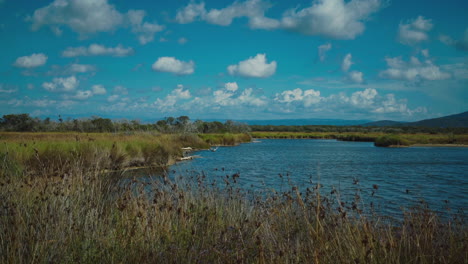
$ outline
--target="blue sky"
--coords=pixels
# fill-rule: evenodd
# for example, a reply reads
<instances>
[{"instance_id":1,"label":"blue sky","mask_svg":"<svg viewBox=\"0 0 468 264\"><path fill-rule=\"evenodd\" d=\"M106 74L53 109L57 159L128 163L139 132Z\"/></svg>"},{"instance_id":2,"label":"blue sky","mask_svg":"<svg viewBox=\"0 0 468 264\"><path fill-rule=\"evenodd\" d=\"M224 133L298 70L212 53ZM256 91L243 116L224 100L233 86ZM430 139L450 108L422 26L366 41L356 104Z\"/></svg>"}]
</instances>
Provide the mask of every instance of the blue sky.
<instances>
[{"instance_id":1,"label":"blue sky","mask_svg":"<svg viewBox=\"0 0 468 264\"><path fill-rule=\"evenodd\" d=\"M170 116L188 115L193 119L262 119L311 118L416 120L468 111L468 2L464 0L439 1L435 0L351 0L280 1L276 0L207 1L93 0L0 0L0 114L29 113L33 116L98 116L149 120Z\"/></svg>"}]
</instances>

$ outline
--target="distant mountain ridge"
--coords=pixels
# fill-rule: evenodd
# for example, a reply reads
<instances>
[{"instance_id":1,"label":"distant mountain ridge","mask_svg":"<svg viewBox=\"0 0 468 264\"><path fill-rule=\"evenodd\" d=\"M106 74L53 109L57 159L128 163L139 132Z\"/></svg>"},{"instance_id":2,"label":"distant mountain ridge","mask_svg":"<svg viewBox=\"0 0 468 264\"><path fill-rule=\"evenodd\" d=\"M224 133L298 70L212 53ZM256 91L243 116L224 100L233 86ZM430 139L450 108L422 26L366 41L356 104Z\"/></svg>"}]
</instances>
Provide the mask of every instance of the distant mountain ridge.
<instances>
[{"instance_id":1,"label":"distant mountain ridge","mask_svg":"<svg viewBox=\"0 0 468 264\"><path fill-rule=\"evenodd\" d=\"M464 128L468 127L468 111L461 113L447 116L436 118L422 120L414 122L402 122L387 120L365 123L361 125L366 127L373 126L379 127L388 126L401 126L422 127L445 128L451 127L452 128L462 127Z\"/></svg>"},{"instance_id":2,"label":"distant mountain ridge","mask_svg":"<svg viewBox=\"0 0 468 264\"><path fill-rule=\"evenodd\" d=\"M321 125L344 126L352 126L359 125L365 123L370 122L370 120L355 120L333 119L275 119L271 120L235 120L235 121L243 123L250 125L261 125L282 126L280 125L289 126L293 126L314 125Z\"/></svg>"}]
</instances>

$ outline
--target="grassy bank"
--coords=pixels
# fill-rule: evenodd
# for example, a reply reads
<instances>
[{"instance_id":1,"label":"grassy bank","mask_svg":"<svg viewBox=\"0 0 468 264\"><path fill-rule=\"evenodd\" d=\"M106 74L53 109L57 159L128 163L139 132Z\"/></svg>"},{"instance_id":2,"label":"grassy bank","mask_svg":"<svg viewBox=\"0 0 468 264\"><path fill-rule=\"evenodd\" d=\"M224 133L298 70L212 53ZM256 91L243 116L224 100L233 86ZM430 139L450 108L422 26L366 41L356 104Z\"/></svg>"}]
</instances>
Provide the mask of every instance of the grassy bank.
<instances>
[{"instance_id":1,"label":"grassy bank","mask_svg":"<svg viewBox=\"0 0 468 264\"><path fill-rule=\"evenodd\" d=\"M423 207L407 211L402 221L389 223L378 216L362 216L362 201L341 201L336 193L324 195L318 186L312 185L302 194L294 185L284 192L270 192L266 195L243 191L236 184L236 178L243 175L228 175L223 188L205 181L203 174L175 181L162 176L154 179L124 178L119 170L109 173L109 169L120 168L137 156L152 167L166 162L166 157L181 155L180 147L206 148L211 144L224 145L238 142L248 137L225 134L211 135L112 134L40 133L2 133L0 139L2 146L0 153L0 263L405 263L466 263L468 259L468 232L463 212L450 219L441 220L438 215Z\"/></svg>"},{"instance_id":2,"label":"grassy bank","mask_svg":"<svg viewBox=\"0 0 468 264\"><path fill-rule=\"evenodd\" d=\"M157 178L147 182L129 178L123 185L119 175L103 174L99 166L83 167L76 163L68 172L53 180L21 172L12 157L3 155L0 160L0 263L7 263L466 263L468 259L468 233L464 219L460 218L442 221L431 211L423 208L407 211L405 219L391 225L377 217L361 217L359 202L340 204L337 194L324 197L317 186L310 186L307 192L301 194L294 186L284 193L273 193L262 197L240 191L234 183L237 175L227 178L225 187L213 187L203 180L202 175L179 182L172 182L167 178Z\"/></svg>"},{"instance_id":3,"label":"grassy bank","mask_svg":"<svg viewBox=\"0 0 468 264\"><path fill-rule=\"evenodd\" d=\"M251 140L247 134L214 134L210 135L142 133L131 134L121 133L117 134L107 133L26 133L4 132L0 134L0 144L2 144L0 155L7 155L26 172L47 176L62 175L69 172L76 166L84 168L93 167L109 170L119 170L131 167L143 167L162 168L173 163L183 154L181 147L190 147L194 149L206 149L220 141L224 145L234 145Z\"/></svg>"},{"instance_id":4,"label":"grassy bank","mask_svg":"<svg viewBox=\"0 0 468 264\"><path fill-rule=\"evenodd\" d=\"M288 139L334 139L348 141L375 142L376 146L400 146L423 145L436 145L440 144L459 145L468 145L468 134L428 134L424 133L406 134L367 133L346 132L342 133L328 132L314 132L310 133L296 132L252 132L252 137L257 138Z\"/></svg>"}]
</instances>

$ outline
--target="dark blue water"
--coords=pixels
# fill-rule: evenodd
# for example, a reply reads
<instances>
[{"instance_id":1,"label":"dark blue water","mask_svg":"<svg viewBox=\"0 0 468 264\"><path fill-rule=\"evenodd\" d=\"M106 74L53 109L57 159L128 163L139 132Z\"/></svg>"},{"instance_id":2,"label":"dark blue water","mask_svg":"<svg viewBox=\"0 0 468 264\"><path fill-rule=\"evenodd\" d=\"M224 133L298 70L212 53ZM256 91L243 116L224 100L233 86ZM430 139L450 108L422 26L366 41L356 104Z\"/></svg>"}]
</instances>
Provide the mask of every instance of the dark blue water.
<instances>
[{"instance_id":1,"label":"dark blue water","mask_svg":"<svg viewBox=\"0 0 468 264\"><path fill-rule=\"evenodd\" d=\"M220 147L216 152L200 151L194 154L202 157L189 161L179 163L171 167L177 176L187 176L191 174L203 172L209 181L215 180L220 183L228 175L239 173L238 186L247 190L268 190L285 191L296 185L302 191L319 183L323 186L320 191L325 194L330 193L333 188L337 190L341 200L352 200L357 192L361 197L361 203L367 205L372 202L378 212L388 215L400 215L403 209L417 205L421 201L425 201L431 209L441 212L454 211L461 209L466 211L468 203L468 148L421 147L401 148L379 148L368 142L347 142L331 140L301 140L277 139L275 140L262 140L258 143L243 144L235 147Z\"/></svg>"}]
</instances>

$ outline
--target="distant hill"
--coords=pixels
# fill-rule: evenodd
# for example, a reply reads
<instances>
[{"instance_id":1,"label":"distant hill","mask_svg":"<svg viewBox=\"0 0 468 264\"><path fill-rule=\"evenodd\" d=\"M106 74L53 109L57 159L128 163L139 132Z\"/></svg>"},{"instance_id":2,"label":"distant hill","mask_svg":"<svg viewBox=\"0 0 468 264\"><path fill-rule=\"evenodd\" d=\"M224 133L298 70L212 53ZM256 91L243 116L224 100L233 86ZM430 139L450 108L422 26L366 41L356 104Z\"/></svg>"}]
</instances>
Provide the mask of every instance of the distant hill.
<instances>
[{"instance_id":1,"label":"distant hill","mask_svg":"<svg viewBox=\"0 0 468 264\"><path fill-rule=\"evenodd\" d=\"M380 120L382 121L378 121L366 123L361 125L361 126L366 127L372 127L370 126L379 127L396 126L402 125L404 123L402 122L395 121L389 120Z\"/></svg>"},{"instance_id":2,"label":"distant hill","mask_svg":"<svg viewBox=\"0 0 468 264\"><path fill-rule=\"evenodd\" d=\"M402 124L402 125L406 126L427 127L444 127L442 128L449 127L468 127L468 111L466 112L447 116L438 118L428 119L423 120L415 122Z\"/></svg>"},{"instance_id":3,"label":"distant hill","mask_svg":"<svg viewBox=\"0 0 468 264\"><path fill-rule=\"evenodd\" d=\"M349 126L358 125L369 122L369 120L353 120L331 119L278 119L274 120L236 120L236 121L250 125L267 125L278 126L282 125L287 126L293 126L314 125L322 125L345 126Z\"/></svg>"},{"instance_id":4,"label":"distant hill","mask_svg":"<svg viewBox=\"0 0 468 264\"><path fill-rule=\"evenodd\" d=\"M468 111L458 114L456 114L443 117L428 119L423 120L414 122L400 122L388 120L379 121L367 123L362 124L362 126L375 126L379 127L388 126L399 126L422 127L445 128L450 127L454 128L457 127L461 127L468 128Z\"/></svg>"}]
</instances>

